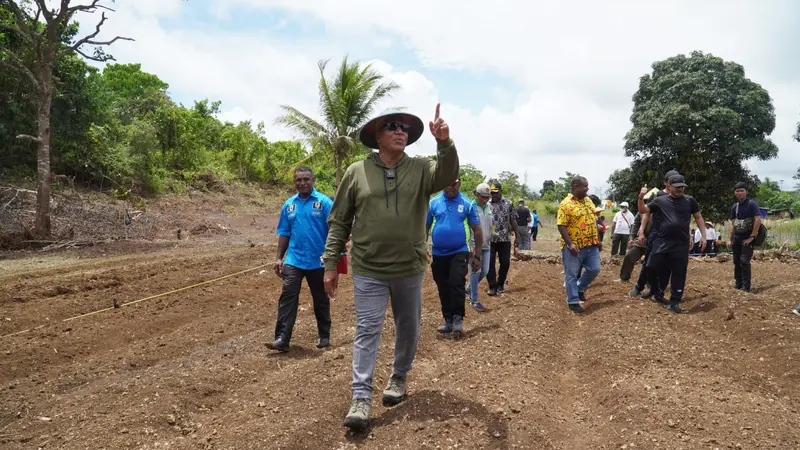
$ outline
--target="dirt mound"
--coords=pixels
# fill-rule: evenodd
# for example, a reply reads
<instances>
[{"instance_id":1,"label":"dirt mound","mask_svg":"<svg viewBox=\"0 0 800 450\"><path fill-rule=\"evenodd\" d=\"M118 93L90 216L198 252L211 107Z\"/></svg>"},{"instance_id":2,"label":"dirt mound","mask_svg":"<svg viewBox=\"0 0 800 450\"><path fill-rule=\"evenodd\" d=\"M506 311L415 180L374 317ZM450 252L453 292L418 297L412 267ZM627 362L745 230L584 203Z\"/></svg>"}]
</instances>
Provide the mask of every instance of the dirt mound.
<instances>
[{"instance_id":1,"label":"dirt mound","mask_svg":"<svg viewBox=\"0 0 800 450\"><path fill-rule=\"evenodd\" d=\"M152 199L134 197L126 200L119 200L107 193L56 188L51 203L52 238L47 242L38 243L31 242L30 230L35 218L35 192L31 190L0 189L0 207L7 205L0 212L0 249L13 250L34 246L38 248L53 244L61 245L67 242L95 243L125 240L179 240L191 235L201 238L215 238L222 235L239 237L250 232L261 235L260 229L274 230L278 199L267 196L265 191L257 186L243 186L234 188L215 188L215 192L204 192L194 191L184 195L169 195ZM219 181L208 180L214 186ZM246 220L241 214L249 214Z\"/></svg>"}]
</instances>

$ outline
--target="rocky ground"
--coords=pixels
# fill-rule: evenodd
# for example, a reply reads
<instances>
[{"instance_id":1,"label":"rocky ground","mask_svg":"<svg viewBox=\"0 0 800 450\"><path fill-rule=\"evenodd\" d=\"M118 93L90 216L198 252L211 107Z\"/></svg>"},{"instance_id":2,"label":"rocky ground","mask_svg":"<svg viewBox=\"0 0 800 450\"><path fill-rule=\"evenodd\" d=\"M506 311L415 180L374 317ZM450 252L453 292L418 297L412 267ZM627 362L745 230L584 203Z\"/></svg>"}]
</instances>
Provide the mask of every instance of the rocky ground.
<instances>
[{"instance_id":1,"label":"rocky ground","mask_svg":"<svg viewBox=\"0 0 800 450\"><path fill-rule=\"evenodd\" d=\"M467 312L465 337L454 342L434 332L441 319L436 289L429 275L425 279L422 335L405 403L385 409L375 395L372 430L359 436L348 433L341 424L349 403L351 352L354 329L352 286L346 276L333 305L332 347L322 352L313 346L316 335L310 298L305 286L291 352L277 355L263 345L271 339L281 281L264 265L274 260L274 215L277 203L256 196L230 207L213 199L191 209L176 199L147 209L152 217L173 217L149 237L50 251L5 252L0 260L0 447L6 449L52 448L107 449L428 448L633 449L800 448L800 319L789 312L800 300L800 266L795 258L762 257L754 263L754 292L746 295L732 289L732 264L711 259L691 261L685 306L691 314L676 316L646 300L626 298L630 285L615 282L619 266L606 259L601 276L588 294L587 315L575 317L565 306L561 270L551 239L535 243L539 257L513 262L506 294L486 300L487 313ZM390 373L394 332L389 309L375 378L376 388L382 389ZM180 289L249 269L253 270L187 289Z\"/></svg>"}]
</instances>

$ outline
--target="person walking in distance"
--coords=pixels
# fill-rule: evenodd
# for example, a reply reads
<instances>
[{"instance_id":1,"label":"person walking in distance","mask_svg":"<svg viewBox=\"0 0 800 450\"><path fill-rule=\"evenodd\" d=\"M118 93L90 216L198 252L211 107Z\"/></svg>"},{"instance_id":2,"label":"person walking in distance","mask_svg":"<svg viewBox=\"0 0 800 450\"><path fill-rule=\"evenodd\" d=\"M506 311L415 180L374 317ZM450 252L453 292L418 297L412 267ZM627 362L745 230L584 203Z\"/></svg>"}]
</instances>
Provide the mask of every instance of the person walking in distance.
<instances>
[{"instance_id":1,"label":"person walking in distance","mask_svg":"<svg viewBox=\"0 0 800 450\"><path fill-rule=\"evenodd\" d=\"M437 285L444 322L436 331L447 334L452 333L457 339L463 330L463 319L465 315L465 280L469 270L468 265L472 265L472 271L479 271L481 266L481 252L470 255L469 242L470 234L474 235L475 245L482 247L482 230L474 202L460 192L460 180L456 180L453 184L444 188L443 192L431 200L428 211L426 225L432 241L432 261L431 268L434 280Z\"/></svg>"},{"instance_id":2,"label":"person walking in distance","mask_svg":"<svg viewBox=\"0 0 800 450\"><path fill-rule=\"evenodd\" d=\"M267 344L269 348L283 352L288 351L297 314L302 281L304 277L311 292L318 331L317 348L324 348L330 345L331 318L330 313L330 300L325 290L324 281L324 267L321 260L328 232L328 219L332 204L330 198L314 189L315 177L311 168L306 166L301 166L294 171L294 183L297 192L285 202L281 209L277 230L278 240L277 256L274 265L275 274L282 279L282 292L278 302L278 312L274 335L274 342Z\"/></svg>"},{"instance_id":3,"label":"person walking in distance","mask_svg":"<svg viewBox=\"0 0 800 450\"><path fill-rule=\"evenodd\" d=\"M486 310L479 300L478 291L478 287L481 280L488 274L491 254L490 239L494 229L492 210L488 205L491 194L489 185L485 183L481 183L474 189L475 199L473 202L473 208L479 218L480 222L482 241L482 246L476 246L476 233L472 233L470 240L470 250L473 255L479 255L480 266L479 270L470 270L469 281L466 291L472 306L476 311L483 312Z\"/></svg>"},{"instance_id":4,"label":"person walking in distance","mask_svg":"<svg viewBox=\"0 0 800 450\"><path fill-rule=\"evenodd\" d=\"M683 296L692 241L690 234L690 223L693 216L702 235L701 252L706 248L706 228L697 202L693 197L684 194L686 184L683 175L672 175L669 180L669 194L665 196L658 196L645 205L644 198L648 191L646 186L641 189L638 202L639 211L651 214L658 225L658 229L647 265L650 287L653 292L653 300L667 306L673 313L683 313L680 304ZM668 303L665 298L662 282L665 270L671 270L671 296Z\"/></svg>"},{"instance_id":5,"label":"person walking in distance","mask_svg":"<svg viewBox=\"0 0 800 450\"><path fill-rule=\"evenodd\" d=\"M517 215L517 226L520 231L519 238L519 250L531 250L531 240L530 234L528 231L528 225L532 220L532 215L529 209L525 204L523 199L519 199L516 211Z\"/></svg>"},{"instance_id":6,"label":"person walking in distance","mask_svg":"<svg viewBox=\"0 0 800 450\"><path fill-rule=\"evenodd\" d=\"M602 244L599 239L596 221L595 205L587 195L589 187L588 182L585 177L577 176L571 180L571 192L559 205L557 216L557 226L561 236L560 240L565 278L565 286L568 308L576 313L584 313L584 308L578 303L586 301L585 292L601 271L600 252L602 248ZM577 276L582 271L580 278Z\"/></svg>"},{"instance_id":7,"label":"person walking in distance","mask_svg":"<svg viewBox=\"0 0 800 450\"><path fill-rule=\"evenodd\" d=\"M329 221L330 229L323 259L325 264L325 288L329 295L334 296L338 285L337 263L347 237L351 236L350 258L353 285L356 325L352 356L352 400L343 424L353 430L364 430L369 424L374 373L386 308L390 298L396 333L392 374L382 395L383 405L391 406L405 400L407 379L418 345L421 315L422 281L428 263L425 222L431 195L454 183L458 177L459 160L455 145L451 139L449 126L440 116L440 108L437 104L434 120L429 123L429 128L437 143L436 161L424 156L411 157L405 153L406 147L419 139L423 132L423 122L414 115L394 109L384 111L363 126L359 136L363 145L379 151L347 167L337 190Z\"/></svg>"},{"instance_id":8,"label":"person walking in distance","mask_svg":"<svg viewBox=\"0 0 800 450\"><path fill-rule=\"evenodd\" d=\"M629 210L629 206L628 202L622 202L620 205L621 209L615 215L611 226L612 236L612 243L611 256L617 256L615 255L625 256L627 251L631 227L635 219L633 215Z\"/></svg>"},{"instance_id":9,"label":"person walking in distance","mask_svg":"<svg viewBox=\"0 0 800 450\"><path fill-rule=\"evenodd\" d=\"M536 209L532 210L532 217L531 228L530 232L532 241L536 242L538 234L538 229L541 225L540 218Z\"/></svg>"},{"instance_id":10,"label":"person walking in distance","mask_svg":"<svg viewBox=\"0 0 800 450\"><path fill-rule=\"evenodd\" d=\"M628 249L621 265L619 281L625 282L629 282L635 265L636 265L645 253L646 249L646 245L639 242L638 238L639 230L642 224L642 219L644 215L640 212L637 212L630 230L630 237L627 245ZM653 198L658 188L653 188L645 197L646 202ZM639 291L644 288L644 284L646 284L646 277L642 282L642 288L637 291L636 295L639 295ZM645 230L646 236L649 230ZM650 222L647 227L651 226Z\"/></svg>"},{"instance_id":11,"label":"person walking in distance","mask_svg":"<svg viewBox=\"0 0 800 450\"><path fill-rule=\"evenodd\" d=\"M512 250L511 245L511 235L513 231L515 238L514 246L518 246L520 233L517 222L517 212L511 201L503 197L501 183L496 182L491 185L491 199L489 203L492 210L494 229L491 236L490 251L490 263L487 278L489 286L488 295L493 296L504 293L505 284L510 265L510 261ZM496 270L496 260L499 256L500 264L499 271Z\"/></svg>"},{"instance_id":12,"label":"person walking in distance","mask_svg":"<svg viewBox=\"0 0 800 450\"><path fill-rule=\"evenodd\" d=\"M753 254L753 241L758 235L761 222L760 209L757 202L747 197L747 183L740 182L735 185L734 190L736 201L732 207L730 218L728 248L732 248L733 256L735 285L736 289L749 292L751 288L751 261Z\"/></svg>"}]
</instances>

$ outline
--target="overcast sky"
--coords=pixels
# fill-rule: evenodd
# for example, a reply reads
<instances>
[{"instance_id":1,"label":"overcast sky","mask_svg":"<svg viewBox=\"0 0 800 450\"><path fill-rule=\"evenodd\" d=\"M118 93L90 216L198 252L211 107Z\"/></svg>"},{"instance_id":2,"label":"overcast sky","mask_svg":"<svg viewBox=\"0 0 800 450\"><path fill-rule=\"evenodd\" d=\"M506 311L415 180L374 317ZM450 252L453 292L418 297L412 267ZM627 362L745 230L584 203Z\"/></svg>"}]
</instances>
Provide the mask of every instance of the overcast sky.
<instances>
[{"instance_id":1,"label":"overcast sky","mask_svg":"<svg viewBox=\"0 0 800 450\"><path fill-rule=\"evenodd\" d=\"M767 89L773 98L778 123L771 139L780 147L779 159L748 164L759 176L782 180L786 189L795 183L790 179L800 165L800 145L790 139L800 116L800 0L605 0L518 1L436 0L419 1L347 0L118 0L101 37L120 34L136 38L135 42L117 42L110 50L121 63L137 62L169 84L172 98L189 106L194 99L222 100L222 120L266 122L268 140L293 139L293 134L273 124L280 104L290 104L318 118L318 60L330 58L333 67L345 56L372 64L403 88L385 106L404 106L428 122L438 101L460 151L461 163L472 163L490 176L506 169L528 177L528 185L538 190L545 179L555 179L568 170L588 176L592 188L604 187L611 171L629 165L623 153L624 135L630 128L631 98L642 75L649 72L652 62L698 49L744 65L747 76ZM436 148L429 133L407 150L413 154L433 154ZM82 28L94 27L93 17L81 16Z\"/></svg>"}]
</instances>

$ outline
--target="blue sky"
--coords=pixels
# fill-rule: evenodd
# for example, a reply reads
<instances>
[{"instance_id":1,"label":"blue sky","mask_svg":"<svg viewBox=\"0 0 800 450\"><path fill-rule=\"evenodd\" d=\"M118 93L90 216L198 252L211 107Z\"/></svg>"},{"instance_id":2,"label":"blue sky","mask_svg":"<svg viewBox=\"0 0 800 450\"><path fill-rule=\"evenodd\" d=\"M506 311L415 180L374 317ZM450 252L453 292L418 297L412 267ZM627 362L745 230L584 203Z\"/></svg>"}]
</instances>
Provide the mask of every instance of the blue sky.
<instances>
[{"instance_id":1,"label":"blue sky","mask_svg":"<svg viewBox=\"0 0 800 450\"><path fill-rule=\"evenodd\" d=\"M132 35L137 42L115 44L112 50L120 62L137 62L169 83L171 93L185 105L202 98L222 100L223 119L265 121L269 140L290 139L292 134L273 123L281 104L290 104L313 116L317 114L317 61L328 58L335 67L345 55L360 61L373 61L376 69L403 88L386 106L402 105L429 121L437 101L442 103L442 115L449 122L463 162L473 164L491 176L505 170L528 174L531 187L538 188L545 179L556 179L568 170L586 175L593 187L604 187L610 173L629 164L622 151L625 133L630 129L631 97L654 61L699 49L745 65L747 75L770 91L776 110L778 125L772 137L781 150L778 160L748 163L755 173L788 183L800 163L800 145L790 139L800 115L800 59L796 58L800 32L793 22L800 14L800 2L789 0L738 0L733 8L727 0L644 2L633 0L574 0L570 2L497 0L472 2L407 0L401 4L380 0L349 0L345 2L311 0L121 0L108 21L105 33ZM413 154L433 154L433 139L426 135L408 151Z\"/></svg>"}]
</instances>

